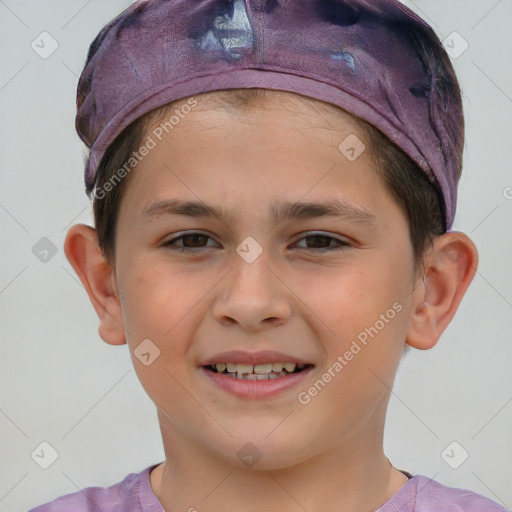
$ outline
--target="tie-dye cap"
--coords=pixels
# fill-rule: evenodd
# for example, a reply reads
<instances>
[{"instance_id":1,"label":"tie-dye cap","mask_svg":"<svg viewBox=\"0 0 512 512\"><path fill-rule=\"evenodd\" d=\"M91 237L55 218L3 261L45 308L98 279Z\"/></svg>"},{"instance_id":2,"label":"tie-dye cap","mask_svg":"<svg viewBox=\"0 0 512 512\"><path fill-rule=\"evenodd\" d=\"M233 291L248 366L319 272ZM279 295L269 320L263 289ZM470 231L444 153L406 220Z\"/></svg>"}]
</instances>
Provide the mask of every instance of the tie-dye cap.
<instances>
[{"instance_id":1,"label":"tie-dye cap","mask_svg":"<svg viewBox=\"0 0 512 512\"><path fill-rule=\"evenodd\" d=\"M78 83L76 128L80 137L90 150L85 169L86 192L90 193L94 187L97 168L107 148L126 126L144 114L167 103L209 91L238 88L261 88L294 92L336 105L372 124L418 164L442 196L446 229L450 231L454 219L464 140L464 119L459 85L451 63L441 43L430 26L398 0L141 0L134 3L102 29L90 46L86 64Z\"/></svg>"}]
</instances>

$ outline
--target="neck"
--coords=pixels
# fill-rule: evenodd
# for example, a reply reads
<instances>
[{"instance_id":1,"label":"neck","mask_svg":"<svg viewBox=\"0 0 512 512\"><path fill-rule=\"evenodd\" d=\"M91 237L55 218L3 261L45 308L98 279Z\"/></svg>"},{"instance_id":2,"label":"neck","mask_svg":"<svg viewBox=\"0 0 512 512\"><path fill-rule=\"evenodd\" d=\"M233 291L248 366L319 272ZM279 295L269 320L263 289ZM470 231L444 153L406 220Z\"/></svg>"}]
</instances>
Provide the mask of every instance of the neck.
<instances>
[{"instance_id":1,"label":"neck","mask_svg":"<svg viewBox=\"0 0 512 512\"><path fill-rule=\"evenodd\" d=\"M350 439L306 461L284 469L264 470L240 468L221 460L192 442L160 418L166 461L152 471L150 479L153 491L166 512L184 511L227 512L238 510L249 512L259 512L263 510L279 510L285 512L317 512L334 509L340 512L373 512L391 498L407 481L407 477L392 466L382 451L382 436L372 444L364 434L357 439Z\"/></svg>"}]
</instances>

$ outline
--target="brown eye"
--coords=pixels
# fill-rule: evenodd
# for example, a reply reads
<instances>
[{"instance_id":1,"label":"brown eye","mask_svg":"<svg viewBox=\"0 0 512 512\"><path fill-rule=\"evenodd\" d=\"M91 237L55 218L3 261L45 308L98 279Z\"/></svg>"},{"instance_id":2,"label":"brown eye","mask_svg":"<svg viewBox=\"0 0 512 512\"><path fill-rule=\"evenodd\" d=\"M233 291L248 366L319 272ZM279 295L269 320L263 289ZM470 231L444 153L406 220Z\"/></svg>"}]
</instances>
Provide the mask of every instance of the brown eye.
<instances>
[{"instance_id":1,"label":"brown eye","mask_svg":"<svg viewBox=\"0 0 512 512\"><path fill-rule=\"evenodd\" d=\"M209 247L205 244L210 237L202 233L190 233L188 234L182 235L166 242L163 246L179 252L193 251L199 249ZM182 246L177 244L178 240L182 242Z\"/></svg>"},{"instance_id":2,"label":"brown eye","mask_svg":"<svg viewBox=\"0 0 512 512\"><path fill-rule=\"evenodd\" d=\"M306 240L306 247L300 247L307 249L316 249L320 251L331 251L342 250L350 245L343 241L333 237L327 235L321 234L312 234L300 239L302 240ZM330 246L333 241L336 245L334 246Z\"/></svg>"}]
</instances>

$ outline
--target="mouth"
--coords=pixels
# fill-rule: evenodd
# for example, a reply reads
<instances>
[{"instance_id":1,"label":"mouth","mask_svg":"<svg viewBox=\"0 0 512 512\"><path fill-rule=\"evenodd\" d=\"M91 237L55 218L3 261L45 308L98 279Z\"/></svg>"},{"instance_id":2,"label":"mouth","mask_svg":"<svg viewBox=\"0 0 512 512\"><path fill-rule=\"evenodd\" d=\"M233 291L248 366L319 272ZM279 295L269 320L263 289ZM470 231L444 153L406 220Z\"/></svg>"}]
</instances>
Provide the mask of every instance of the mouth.
<instances>
[{"instance_id":1,"label":"mouth","mask_svg":"<svg viewBox=\"0 0 512 512\"><path fill-rule=\"evenodd\" d=\"M206 380L206 384L241 399L263 400L281 396L286 393L291 393L294 389L304 387L308 381L308 376L316 366L303 359L273 351L250 352L246 351L229 351L215 356L200 363L199 368Z\"/></svg>"},{"instance_id":2,"label":"mouth","mask_svg":"<svg viewBox=\"0 0 512 512\"><path fill-rule=\"evenodd\" d=\"M201 361L198 366L201 373L206 379L205 384L210 388L213 384L214 388L227 393L238 398L261 400L281 396L287 392L292 392L295 388L304 387L315 365L310 363L311 359L303 359L298 356L272 350L261 350L256 352L248 350L231 350L233 351L222 352Z\"/></svg>"},{"instance_id":3,"label":"mouth","mask_svg":"<svg viewBox=\"0 0 512 512\"><path fill-rule=\"evenodd\" d=\"M287 377L293 374L299 373L313 366L310 364L298 364L290 362L285 363L279 362L271 362L253 365L254 364L244 364L225 362L220 363L216 363L203 366L207 371L217 374L241 380L250 381L260 381L275 380Z\"/></svg>"}]
</instances>

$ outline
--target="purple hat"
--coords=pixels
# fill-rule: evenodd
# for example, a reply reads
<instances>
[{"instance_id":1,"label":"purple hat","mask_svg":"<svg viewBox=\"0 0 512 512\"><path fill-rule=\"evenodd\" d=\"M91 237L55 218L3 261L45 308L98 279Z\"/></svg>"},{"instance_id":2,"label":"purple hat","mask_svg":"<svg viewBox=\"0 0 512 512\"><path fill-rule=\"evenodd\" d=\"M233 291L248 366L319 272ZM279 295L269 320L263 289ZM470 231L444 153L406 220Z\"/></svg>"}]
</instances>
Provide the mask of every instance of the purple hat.
<instances>
[{"instance_id":1,"label":"purple hat","mask_svg":"<svg viewBox=\"0 0 512 512\"><path fill-rule=\"evenodd\" d=\"M209 91L238 88L261 88L294 92L336 105L365 120L380 130L419 165L442 196L446 229L450 230L454 220L458 179L462 163L462 150L464 142L464 122L459 85L449 58L431 27L409 9L396 0L139 0L106 25L91 44L86 64L78 84L76 128L81 139L91 149L85 170L86 192L91 192L94 186L97 168L107 148L126 126L146 113L170 102Z\"/></svg>"}]
</instances>

